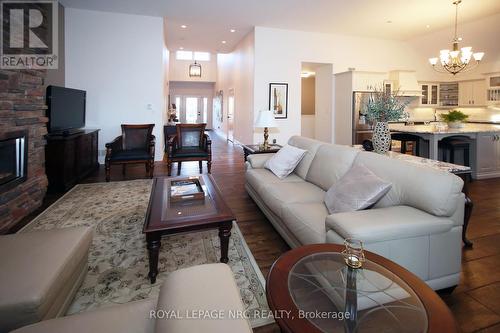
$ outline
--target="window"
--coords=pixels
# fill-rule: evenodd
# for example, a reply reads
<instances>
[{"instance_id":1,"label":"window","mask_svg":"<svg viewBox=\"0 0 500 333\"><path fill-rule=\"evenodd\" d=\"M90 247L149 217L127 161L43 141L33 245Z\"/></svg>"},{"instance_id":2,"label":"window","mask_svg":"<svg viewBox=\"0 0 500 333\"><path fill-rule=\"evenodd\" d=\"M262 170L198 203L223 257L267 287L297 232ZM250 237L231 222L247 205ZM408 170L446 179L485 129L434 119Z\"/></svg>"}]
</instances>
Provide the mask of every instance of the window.
<instances>
[{"instance_id":1,"label":"window","mask_svg":"<svg viewBox=\"0 0 500 333\"><path fill-rule=\"evenodd\" d=\"M176 52L176 59L179 60L187 60L206 61L210 61L210 53L208 52L200 52L196 51L196 52L191 51L179 50L177 51Z\"/></svg>"},{"instance_id":2,"label":"window","mask_svg":"<svg viewBox=\"0 0 500 333\"><path fill-rule=\"evenodd\" d=\"M210 61L210 53L206 52L194 52L194 60L199 61Z\"/></svg>"},{"instance_id":3,"label":"window","mask_svg":"<svg viewBox=\"0 0 500 333\"><path fill-rule=\"evenodd\" d=\"M182 51L178 50L180 51L176 51L176 59L179 60L192 60L193 58L193 52L191 51Z\"/></svg>"}]
</instances>

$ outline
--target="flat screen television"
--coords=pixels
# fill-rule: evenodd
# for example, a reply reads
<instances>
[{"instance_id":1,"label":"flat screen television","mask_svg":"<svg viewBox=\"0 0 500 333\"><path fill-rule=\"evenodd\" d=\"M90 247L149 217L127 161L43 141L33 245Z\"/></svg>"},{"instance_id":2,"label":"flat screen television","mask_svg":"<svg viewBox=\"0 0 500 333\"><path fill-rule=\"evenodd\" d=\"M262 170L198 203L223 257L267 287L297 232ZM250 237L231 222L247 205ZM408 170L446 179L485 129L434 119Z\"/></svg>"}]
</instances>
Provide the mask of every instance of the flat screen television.
<instances>
[{"instance_id":1,"label":"flat screen television","mask_svg":"<svg viewBox=\"0 0 500 333\"><path fill-rule=\"evenodd\" d=\"M77 132L85 126L86 93L86 91L62 87L52 85L47 87L46 96L46 101L48 108L47 114L49 119L48 126L48 132L51 134L69 134Z\"/></svg>"}]
</instances>

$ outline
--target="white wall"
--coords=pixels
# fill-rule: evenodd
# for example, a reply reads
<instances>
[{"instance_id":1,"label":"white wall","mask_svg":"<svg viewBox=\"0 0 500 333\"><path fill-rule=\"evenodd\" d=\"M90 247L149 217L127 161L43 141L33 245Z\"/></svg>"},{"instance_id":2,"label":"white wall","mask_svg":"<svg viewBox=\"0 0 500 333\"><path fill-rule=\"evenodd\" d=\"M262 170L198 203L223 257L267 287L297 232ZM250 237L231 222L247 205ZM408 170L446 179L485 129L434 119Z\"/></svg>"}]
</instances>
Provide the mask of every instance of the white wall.
<instances>
[{"instance_id":1,"label":"white wall","mask_svg":"<svg viewBox=\"0 0 500 333\"><path fill-rule=\"evenodd\" d=\"M302 115L301 116L301 136L307 137L310 138L315 139L315 125L316 127L315 120L315 115L308 115L304 114Z\"/></svg>"},{"instance_id":2,"label":"white wall","mask_svg":"<svg viewBox=\"0 0 500 333\"><path fill-rule=\"evenodd\" d=\"M170 80L173 81L205 82L215 82L217 79L217 55L213 54L210 54L210 61L198 61L202 68L201 77L189 77L189 66L194 63L194 61L188 60L176 60L176 52L170 52Z\"/></svg>"},{"instance_id":3,"label":"white wall","mask_svg":"<svg viewBox=\"0 0 500 333\"><path fill-rule=\"evenodd\" d=\"M234 137L236 141L243 143L252 143L253 139L254 109L254 33L253 31L244 37L230 54L219 54L217 58L218 75L217 79L216 90L223 90L223 110L224 120L222 124L222 131L227 134L227 99L230 89L234 89L235 106L234 121ZM271 132L270 136L271 140L273 135ZM260 137L263 137L261 132Z\"/></svg>"},{"instance_id":4,"label":"white wall","mask_svg":"<svg viewBox=\"0 0 500 333\"><path fill-rule=\"evenodd\" d=\"M190 96L199 97L205 97L208 99L207 112L207 129L212 129L213 108L213 104L212 100L214 95L214 83L202 82L170 82L170 89L171 103L175 103L175 96L178 95ZM179 106L176 107L179 108Z\"/></svg>"},{"instance_id":5,"label":"white wall","mask_svg":"<svg viewBox=\"0 0 500 333\"><path fill-rule=\"evenodd\" d=\"M333 63L333 73L346 71L350 67L354 67L358 70L379 71L387 71L397 69L417 69L424 68L423 72L426 76L429 71L426 60L419 55L405 42L331 34L314 33L261 27L255 27L255 66L254 93L255 109L267 108L268 102L268 91L270 82L284 82L289 84L288 119L278 120L280 133L274 134L280 144L286 143L289 137L293 135L301 135L301 125L301 79L300 75L302 62L327 63ZM261 135L256 133L253 141L259 140Z\"/></svg>"},{"instance_id":6,"label":"white wall","mask_svg":"<svg viewBox=\"0 0 500 333\"><path fill-rule=\"evenodd\" d=\"M329 65L323 65L315 69L316 74L315 78L316 82L315 89L315 139L326 142L332 142L333 134L332 125L333 127L333 114L332 114L334 99L333 78L332 73L333 69L331 64Z\"/></svg>"},{"instance_id":7,"label":"white wall","mask_svg":"<svg viewBox=\"0 0 500 333\"><path fill-rule=\"evenodd\" d=\"M161 160L163 155L163 115L165 111L165 103L164 94L166 73L164 69L166 59L164 51L163 24L162 18L66 8L65 16L66 86L87 91L87 103L86 126L90 128L100 128L99 149L104 150L104 145L121 133L120 124L155 123L154 133L157 139L155 160ZM102 151L99 161L103 161Z\"/></svg>"}]
</instances>

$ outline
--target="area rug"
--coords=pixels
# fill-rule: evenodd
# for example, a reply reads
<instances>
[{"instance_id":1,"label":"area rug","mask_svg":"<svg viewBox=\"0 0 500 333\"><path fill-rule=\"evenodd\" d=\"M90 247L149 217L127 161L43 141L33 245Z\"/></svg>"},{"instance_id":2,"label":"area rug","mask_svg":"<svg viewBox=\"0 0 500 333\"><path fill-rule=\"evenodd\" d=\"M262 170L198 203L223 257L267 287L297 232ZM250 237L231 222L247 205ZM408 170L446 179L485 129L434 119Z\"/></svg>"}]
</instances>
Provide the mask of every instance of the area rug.
<instances>
[{"instance_id":1,"label":"area rug","mask_svg":"<svg viewBox=\"0 0 500 333\"><path fill-rule=\"evenodd\" d=\"M155 284L151 285L147 277L149 269L145 238L142 229L152 185L152 180L135 180L119 182L82 184L75 187L23 228L20 232L77 226L90 226L94 228L93 242L89 254L89 271L66 314L72 314L113 304L119 304L157 296L162 283L169 273L178 269L206 263L217 263L220 257L220 244L217 230L204 231L163 237L159 262L159 273ZM229 262L253 327L269 324L272 320L257 314L270 311L265 298L264 279L236 223L234 222L229 247Z\"/></svg>"}]
</instances>

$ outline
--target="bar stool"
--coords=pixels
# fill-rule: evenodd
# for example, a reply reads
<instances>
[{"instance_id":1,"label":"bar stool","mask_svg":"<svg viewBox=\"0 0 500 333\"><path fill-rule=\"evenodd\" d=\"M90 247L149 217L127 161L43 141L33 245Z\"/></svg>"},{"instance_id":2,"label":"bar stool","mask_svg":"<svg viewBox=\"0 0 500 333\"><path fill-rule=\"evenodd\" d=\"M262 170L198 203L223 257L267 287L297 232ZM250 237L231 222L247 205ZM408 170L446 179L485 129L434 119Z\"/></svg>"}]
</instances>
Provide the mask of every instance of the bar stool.
<instances>
[{"instance_id":1,"label":"bar stool","mask_svg":"<svg viewBox=\"0 0 500 333\"><path fill-rule=\"evenodd\" d=\"M470 166L470 160L469 156L471 140L469 138L461 136L452 136L454 137L449 137L442 139L439 143L439 147L443 149L443 160L450 163L457 164L455 160L456 154L457 151L461 150L463 151L464 159L463 161L465 166ZM449 152L449 158L447 158L446 152Z\"/></svg>"},{"instance_id":2,"label":"bar stool","mask_svg":"<svg viewBox=\"0 0 500 333\"><path fill-rule=\"evenodd\" d=\"M405 155L407 151L407 142L412 142L413 147L415 147L415 154L416 156L420 156L420 137L415 135L403 133L392 133L391 136L391 140L394 140L401 141L401 148L400 152Z\"/></svg>"}]
</instances>

